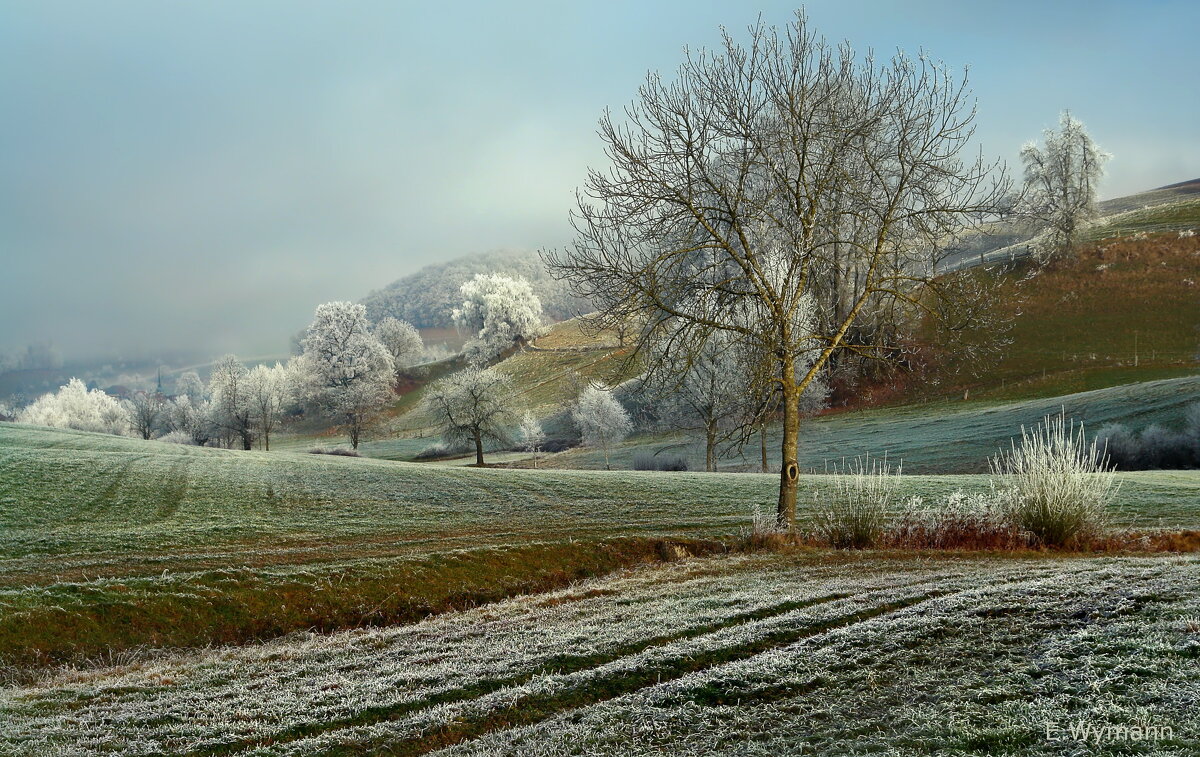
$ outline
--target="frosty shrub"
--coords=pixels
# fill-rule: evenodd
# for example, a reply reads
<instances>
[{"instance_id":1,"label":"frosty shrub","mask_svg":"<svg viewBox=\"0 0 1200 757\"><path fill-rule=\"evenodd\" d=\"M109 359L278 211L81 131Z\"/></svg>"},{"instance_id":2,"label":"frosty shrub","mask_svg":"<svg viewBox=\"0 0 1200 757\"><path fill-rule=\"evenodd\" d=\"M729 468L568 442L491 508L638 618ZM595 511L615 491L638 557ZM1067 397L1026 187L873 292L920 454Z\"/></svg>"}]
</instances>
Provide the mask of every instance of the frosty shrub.
<instances>
[{"instance_id":1,"label":"frosty shrub","mask_svg":"<svg viewBox=\"0 0 1200 757\"><path fill-rule=\"evenodd\" d=\"M174 430L158 437L156 441L167 443L191 446L195 446L195 442L191 434L185 431L179 430Z\"/></svg>"},{"instance_id":2,"label":"frosty shrub","mask_svg":"<svg viewBox=\"0 0 1200 757\"><path fill-rule=\"evenodd\" d=\"M677 455L657 455L646 453L639 453L634 456L633 465L633 470L646 471L685 472L689 470L688 462L684 457Z\"/></svg>"},{"instance_id":3,"label":"frosty shrub","mask_svg":"<svg viewBox=\"0 0 1200 757\"><path fill-rule=\"evenodd\" d=\"M988 493L965 493L960 489L939 500L930 503L918 496L910 498L887 532L884 541L890 547L917 549L1009 549L1024 546L1023 533L1011 521L1001 499Z\"/></svg>"},{"instance_id":4,"label":"frosty shrub","mask_svg":"<svg viewBox=\"0 0 1200 757\"><path fill-rule=\"evenodd\" d=\"M880 461L862 457L827 472L838 475L832 476L832 486L822 490L813 490L811 497L814 516L814 531L819 540L839 549L863 549L876 545L886 527L888 514L897 498L897 487L901 473L900 466L890 466L886 460Z\"/></svg>"},{"instance_id":5,"label":"frosty shrub","mask_svg":"<svg viewBox=\"0 0 1200 757\"><path fill-rule=\"evenodd\" d=\"M1099 533L1106 523L1106 509L1119 489L1111 468L1099 451L1095 440L1086 443L1083 426L1067 420L1064 412L1056 416L1048 416L1034 429L1022 428L1022 439L991 461L993 472L1003 487L1004 506L1013 523L1029 534L1036 543L1048 546L1063 546Z\"/></svg>"},{"instance_id":6,"label":"frosty shrub","mask_svg":"<svg viewBox=\"0 0 1200 757\"><path fill-rule=\"evenodd\" d=\"M89 390L79 378L73 378L54 393L45 394L17 414L17 421L21 423L125 436L130 427L130 414L127 406L119 400L98 389Z\"/></svg>"},{"instance_id":7,"label":"frosty shrub","mask_svg":"<svg viewBox=\"0 0 1200 757\"><path fill-rule=\"evenodd\" d=\"M322 447L315 447L308 450L309 454L350 457L361 457L361 454L355 449L348 449L340 447L334 447L330 448Z\"/></svg>"}]
</instances>

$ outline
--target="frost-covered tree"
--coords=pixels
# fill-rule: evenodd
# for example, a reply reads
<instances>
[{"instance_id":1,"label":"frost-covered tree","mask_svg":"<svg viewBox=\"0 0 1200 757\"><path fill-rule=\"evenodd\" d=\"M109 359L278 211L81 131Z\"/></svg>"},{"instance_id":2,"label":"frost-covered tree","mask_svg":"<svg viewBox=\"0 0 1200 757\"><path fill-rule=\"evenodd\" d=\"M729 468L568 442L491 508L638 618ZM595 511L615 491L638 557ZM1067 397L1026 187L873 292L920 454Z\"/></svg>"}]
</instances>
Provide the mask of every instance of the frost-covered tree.
<instances>
[{"instance_id":1,"label":"frost-covered tree","mask_svg":"<svg viewBox=\"0 0 1200 757\"><path fill-rule=\"evenodd\" d=\"M363 305L347 302L330 302L319 306L303 341L303 353L298 360L307 398L329 417L345 425L353 449L357 449L362 434L378 416L383 407L393 396L394 362L387 348L370 330Z\"/></svg>"},{"instance_id":2,"label":"frost-covered tree","mask_svg":"<svg viewBox=\"0 0 1200 757\"><path fill-rule=\"evenodd\" d=\"M186 396L194 403L207 397L206 389L203 382L196 371L186 371L179 376L175 383L175 396Z\"/></svg>"},{"instance_id":3,"label":"frost-covered tree","mask_svg":"<svg viewBox=\"0 0 1200 757\"><path fill-rule=\"evenodd\" d=\"M535 469L538 464L538 457L545 439L544 430L534 414L530 411L526 411L523 415L518 431L521 448L533 456Z\"/></svg>"},{"instance_id":4,"label":"frost-covered tree","mask_svg":"<svg viewBox=\"0 0 1200 757\"><path fill-rule=\"evenodd\" d=\"M172 433L185 434L195 446L205 446L219 434L214 417L214 410L211 400L202 392L194 401L189 394L181 394L173 399L168 406L166 414L168 428Z\"/></svg>"},{"instance_id":5,"label":"frost-covered tree","mask_svg":"<svg viewBox=\"0 0 1200 757\"><path fill-rule=\"evenodd\" d=\"M702 434L706 441L706 471L716 471L717 442L743 423L750 408L748 401L753 395L745 363L736 344L723 334L714 334L698 352L664 372L666 384L655 391L658 415L666 425L678 429ZM673 358L669 344L657 348L665 353L655 358L668 366Z\"/></svg>"},{"instance_id":6,"label":"frost-covered tree","mask_svg":"<svg viewBox=\"0 0 1200 757\"><path fill-rule=\"evenodd\" d=\"M389 316L385 318L376 325L374 334L387 349L393 360L395 381L398 385L403 370L417 362L424 352L424 344L418 331L412 324Z\"/></svg>"},{"instance_id":7,"label":"frost-covered tree","mask_svg":"<svg viewBox=\"0 0 1200 757\"><path fill-rule=\"evenodd\" d=\"M270 436L281 420L286 407L292 402L294 381L288 366L277 362L274 367L259 365L250 371L246 381L250 400L252 422L264 449L269 452Z\"/></svg>"},{"instance_id":8,"label":"frost-covered tree","mask_svg":"<svg viewBox=\"0 0 1200 757\"><path fill-rule=\"evenodd\" d=\"M77 378L73 378L56 392L43 395L18 413L17 421L21 423L118 435L125 435L130 427L130 418L128 410L124 403L98 389L88 390L85 384Z\"/></svg>"},{"instance_id":9,"label":"frost-covered tree","mask_svg":"<svg viewBox=\"0 0 1200 757\"><path fill-rule=\"evenodd\" d=\"M1002 169L968 153L976 111L963 78L925 55L914 59L899 53L887 62L856 55L849 45L831 45L813 32L802 13L786 30L756 24L746 45L724 34L720 50L689 53L673 78L651 72L630 106L601 118L599 131L612 165L590 171L572 220L577 237L569 249L545 256L555 276L571 282L574 293L597 304L600 327L630 316L645 326L635 357L646 363L653 340L668 339L685 353L696 354L714 331L726 331L765 362L752 375L778 388L783 424L778 516L781 525L794 528L799 476L800 399L837 352L902 363L908 354L897 333L862 340L860 326L883 312L895 321L946 320L959 328L976 321L987 300L976 291L987 284L967 275L941 276L938 268L956 238L995 216L1009 192ZM808 297L826 302L822 289L836 263L842 271L842 312L820 309L811 324L794 317Z\"/></svg>"},{"instance_id":10,"label":"frost-covered tree","mask_svg":"<svg viewBox=\"0 0 1200 757\"><path fill-rule=\"evenodd\" d=\"M1065 111L1061 114L1058 130L1048 129L1043 132L1044 145L1040 147L1032 141L1023 146L1020 155L1024 170L1024 190L1018 207L1021 214L1044 227L1049 238L1043 251L1048 258L1068 253L1076 242L1080 227L1096 213L1097 188L1104 171L1104 165L1111 157L1094 142L1080 121Z\"/></svg>"},{"instance_id":11,"label":"frost-covered tree","mask_svg":"<svg viewBox=\"0 0 1200 757\"><path fill-rule=\"evenodd\" d=\"M222 357L215 365L210 378L208 391L212 399L212 416L217 426L231 438L239 440L244 451L252 449L254 427L253 418L253 408L249 380L249 371L233 354Z\"/></svg>"},{"instance_id":12,"label":"frost-covered tree","mask_svg":"<svg viewBox=\"0 0 1200 757\"><path fill-rule=\"evenodd\" d=\"M128 409L131 427L134 433L143 439L150 440L159 429L164 418L167 405L165 398L161 394L142 391L133 394L128 401Z\"/></svg>"},{"instance_id":13,"label":"frost-covered tree","mask_svg":"<svg viewBox=\"0 0 1200 757\"><path fill-rule=\"evenodd\" d=\"M517 423L516 406L513 399L514 389L511 378L495 369L471 366L429 385L425 395L426 411L432 416L444 439L449 445L473 444L476 454L476 465L484 465L484 442L489 441L509 443L508 429Z\"/></svg>"},{"instance_id":14,"label":"frost-covered tree","mask_svg":"<svg viewBox=\"0 0 1200 757\"><path fill-rule=\"evenodd\" d=\"M455 325L461 332L473 336L464 349L473 362L486 362L513 346L523 346L537 335L541 329L542 313L541 303L526 279L498 274L477 274L474 278L462 285L463 304L452 312Z\"/></svg>"},{"instance_id":15,"label":"frost-covered tree","mask_svg":"<svg viewBox=\"0 0 1200 757\"><path fill-rule=\"evenodd\" d=\"M633 426L630 416L610 390L589 387L582 392L572 412L572 417L580 431L585 445L602 447L604 453L606 469L610 469L609 455L611 446L623 440L631 433Z\"/></svg>"}]
</instances>

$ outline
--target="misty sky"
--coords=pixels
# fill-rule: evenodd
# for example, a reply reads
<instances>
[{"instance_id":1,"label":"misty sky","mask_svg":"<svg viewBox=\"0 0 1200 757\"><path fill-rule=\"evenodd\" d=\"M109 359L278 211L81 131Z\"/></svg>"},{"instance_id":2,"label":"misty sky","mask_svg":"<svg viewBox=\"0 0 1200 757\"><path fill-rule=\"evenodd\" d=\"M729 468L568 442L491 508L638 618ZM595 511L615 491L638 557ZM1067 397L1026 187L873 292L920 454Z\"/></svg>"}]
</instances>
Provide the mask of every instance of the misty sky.
<instances>
[{"instance_id":1,"label":"misty sky","mask_svg":"<svg viewBox=\"0 0 1200 757\"><path fill-rule=\"evenodd\" d=\"M52 340L69 358L108 352L150 355L165 347L252 356L281 353L320 301L355 298L423 265L482 250L558 246L568 240L567 214L588 166L604 164L594 125L603 108L624 106L650 68L668 72L679 64L682 47L713 45L721 24L740 32L761 12L768 23L788 23L794 2L417 2L62 2L0 2L0 350L13 350L32 340ZM883 53L923 48L954 66L968 65L979 107L979 142L988 154L1010 158L1068 106L1114 156L1102 192L1106 198L1200 176L1200 103L1193 50L1200 9L1196 2L939 2L848 2L808 2L809 18L820 33Z\"/></svg>"}]
</instances>

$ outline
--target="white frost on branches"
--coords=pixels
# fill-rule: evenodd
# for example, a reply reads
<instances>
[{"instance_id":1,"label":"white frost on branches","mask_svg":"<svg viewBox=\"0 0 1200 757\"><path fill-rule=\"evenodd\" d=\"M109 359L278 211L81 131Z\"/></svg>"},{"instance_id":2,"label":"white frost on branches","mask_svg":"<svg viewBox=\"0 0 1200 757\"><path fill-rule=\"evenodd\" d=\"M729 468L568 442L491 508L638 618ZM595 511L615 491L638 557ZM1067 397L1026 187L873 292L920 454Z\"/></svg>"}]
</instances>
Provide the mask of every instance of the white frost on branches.
<instances>
[{"instance_id":1,"label":"white frost on branches","mask_svg":"<svg viewBox=\"0 0 1200 757\"><path fill-rule=\"evenodd\" d=\"M265 450L270 451L270 435L279 424L286 408L292 402L294 379L292 375L292 364L286 365L277 362L274 367L259 365L250 371L248 378L248 388L251 410L251 419Z\"/></svg>"},{"instance_id":2,"label":"white frost on branches","mask_svg":"<svg viewBox=\"0 0 1200 757\"><path fill-rule=\"evenodd\" d=\"M528 281L522 277L511 277L501 274L479 274L461 286L463 305L452 312L455 325L461 332L473 335L463 350L473 362L485 363L513 345L522 346L538 335L541 329L542 305Z\"/></svg>"},{"instance_id":3,"label":"white frost on branches","mask_svg":"<svg viewBox=\"0 0 1200 757\"><path fill-rule=\"evenodd\" d=\"M119 400L98 389L89 390L79 378L73 378L56 392L43 395L32 404L18 413L16 421L27 424L119 435L125 435L130 428L130 415L127 407Z\"/></svg>"},{"instance_id":4,"label":"white frost on branches","mask_svg":"<svg viewBox=\"0 0 1200 757\"><path fill-rule=\"evenodd\" d=\"M495 369L471 366L436 382L427 389L425 396L426 409L434 418L445 441L452 446L473 443L476 453L476 464L483 465L483 446L485 441L508 442L507 428L517 423L513 396L514 389L511 378Z\"/></svg>"},{"instance_id":5,"label":"white frost on branches","mask_svg":"<svg viewBox=\"0 0 1200 757\"><path fill-rule=\"evenodd\" d=\"M606 469L610 469L609 455L611 446L623 440L631 433L633 426L630 416L611 391L589 386L582 393L572 413L572 417L580 431L585 445L602 447L604 453Z\"/></svg>"},{"instance_id":6,"label":"white frost on branches","mask_svg":"<svg viewBox=\"0 0 1200 757\"><path fill-rule=\"evenodd\" d=\"M393 359L395 378L397 382L403 369L416 363L421 357L424 351L424 345L418 330L410 323L388 316L376 325L374 334L388 351Z\"/></svg>"},{"instance_id":7,"label":"white frost on branches","mask_svg":"<svg viewBox=\"0 0 1200 757\"><path fill-rule=\"evenodd\" d=\"M1094 142L1080 121L1064 111L1057 131L1050 129L1043 132L1044 148L1031 141L1023 146L1020 155L1024 168L1025 189L1019 205L1020 213L1045 227L1039 252L1043 257L1065 253L1071 249L1082 226L1096 214L1097 187L1104 171L1104 165L1111 157Z\"/></svg>"},{"instance_id":8,"label":"white frost on branches","mask_svg":"<svg viewBox=\"0 0 1200 757\"><path fill-rule=\"evenodd\" d=\"M223 431L226 443L235 436L240 442L244 451L252 448L253 433L252 408L249 381L249 371L234 355L230 354L220 359L215 365L209 381L209 393L212 399L212 417L216 425Z\"/></svg>"},{"instance_id":9,"label":"white frost on branches","mask_svg":"<svg viewBox=\"0 0 1200 757\"><path fill-rule=\"evenodd\" d=\"M331 302L320 305L303 341L304 352L299 359L307 397L329 416L346 424L352 447L357 449L362 432L374 419L383 406L393 395L394 361L387 348L370 330L363 305L346 302Z\"/></svg>"}]
</instances>

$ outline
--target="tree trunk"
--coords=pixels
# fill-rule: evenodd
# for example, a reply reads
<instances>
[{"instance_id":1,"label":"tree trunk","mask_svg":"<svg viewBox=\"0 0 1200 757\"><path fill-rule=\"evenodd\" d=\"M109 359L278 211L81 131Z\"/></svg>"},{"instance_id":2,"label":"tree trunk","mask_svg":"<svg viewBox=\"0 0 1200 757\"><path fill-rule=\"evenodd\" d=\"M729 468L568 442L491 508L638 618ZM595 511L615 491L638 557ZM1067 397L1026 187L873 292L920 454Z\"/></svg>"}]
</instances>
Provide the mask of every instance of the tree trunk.
<instances>
[{"instance_id":1,"label":"tree trunk","mask_svg":"<svg viewBox=\"0 0 1200 757\"><path fill-rule=\"evenodd\" d=\"M483 447L481 434L477 433L474 435L474 439L476 450L476 465L480 467L484 466Z\"/></svg>"},{"instance_id":2,"label":"tree trunk","mask_svg":"<svg viewBox=\"0 0 1200 757\"><path fill-rule=\"evenodd\" d=\"M708 422L706 429L706 472L715 472L716 468L715 459L716 433L716 426L714 422Z\"/></svg>"},{"instance_id":3,"label":"tree trunk","mask_svg":"<svg viewBox=\"0 0 1200 757\"><path fill-rule=\"evenodd\" d=\"M794 366L791 360L785 360L783 374L783 417L782 466L780 474L780 485L777 512L777 519L780 526L790 531L794 531L799 473L798 457L799 409L799 391L795 384Z\"/></svg>"},{"instance_id":4,"label":"tree trunk","mask_svg":"<svg viewBox=\"0 0 1200 757\"><path fill-rule=\"evenodd\" d=\"M761 473L768 473L769 471L767 444L767 425L764 419L760 424L760 426L761 468Z\"/></svg>"},{"instance_id":5,"label":"tree trunk","mask_svg":"<svg viewBox=\"0 0 1200 757\"><path fill-rule=\"evenodd\" d=\"M349 426L349 431L352 449L356 450L358 449L360 434L360 426L358 420L354 418L351 418Z\"/></svg>"},{"instance_id":6,"label":"tree trunk","mask_svg":"<svg viewBox=\"0 0 1200 757\"><path fill-rule=\"evenodd\" d=\"M263 440L265 451L270 451L269 442L269 431L264 430L263 436Z\"/></svg>"},{"instance_id":7,"label":"tree trunk","mask_svg":"<svg viewBox=\"0 0 1200 757\"><path fill-rule=\"evenodd\" d=\"M243 429L240 433L244 451L248 451L252 450L252 446L253 440L252 435L248 429Z\"/></svg>"}]
</instances>

